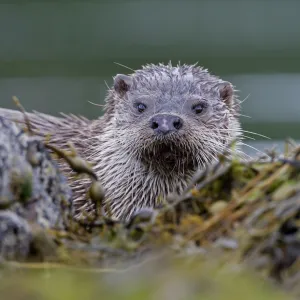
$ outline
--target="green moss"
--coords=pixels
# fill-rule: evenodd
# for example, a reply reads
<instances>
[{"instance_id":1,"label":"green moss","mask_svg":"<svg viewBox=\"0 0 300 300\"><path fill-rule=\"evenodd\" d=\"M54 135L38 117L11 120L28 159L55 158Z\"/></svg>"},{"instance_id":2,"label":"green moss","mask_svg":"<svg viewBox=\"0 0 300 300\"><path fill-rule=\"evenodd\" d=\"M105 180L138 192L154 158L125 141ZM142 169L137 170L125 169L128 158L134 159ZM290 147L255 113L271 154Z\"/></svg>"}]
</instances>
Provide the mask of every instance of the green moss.
<instances>
[{"instance_id":1,"label":"green moss","mask_svg":"<svg viewBox=\"0 0 300 300\"><path fill-rule=\"evenodd\" d=\"M70 154L51 147L60 157L70 162L78 173L88 175L93 182L92 188L86 192L93 200L98 209L96 213L80 220L72 220L64 214L71 208L66 206L60 210L65 223L65 228L60 230L52 228L42 234L35 235L30 258L31 264L5 263L4 275L16 270L22 275L10 282L10 276L6 275L0 284L0 292L4 299L18 299L18 295L37 295L43 299L98 299L99 297L113 299L150 299L149 296L159 299L158 294L163 299L164 292L178 294L184 291L188 293L181 299L273 299L289 299L288 294L300 296L300 290L297 283L300 274L299 261L300 257L299 244L300 187L299 148L293 149L287 161L275 157L273 161L265 162L258 160L246 162L236 160L228 161L223 158L218 163L196 179L192 189L173 199L172 203L167 203L164 198L162 208L144 210L127 222L121 222L102 216L104 197L104 193L90 166L80 159L74 151ZM32 177L30 173L14 172L13 189L22 203L31 196ZM124 274L125 285L120 287L117 276ZM112 286L104 278L107 274L112 278ZM131 274L132 268L142 273ZM154 263L145 264L150 257ZM152 270L151 276L147 278L147 271ZM6 289L10 285L19 289ZM35 229L37 225L31 222L31 226ZM177 261L179 255L181 263Z\"/></svg>"}]
</instances>

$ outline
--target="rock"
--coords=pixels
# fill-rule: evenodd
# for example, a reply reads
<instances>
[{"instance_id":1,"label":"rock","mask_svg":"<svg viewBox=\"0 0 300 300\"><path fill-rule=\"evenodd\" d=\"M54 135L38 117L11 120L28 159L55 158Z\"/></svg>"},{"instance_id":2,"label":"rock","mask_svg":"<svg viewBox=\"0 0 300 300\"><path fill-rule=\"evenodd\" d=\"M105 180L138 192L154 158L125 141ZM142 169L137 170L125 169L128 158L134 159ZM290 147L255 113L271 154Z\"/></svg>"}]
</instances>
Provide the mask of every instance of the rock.
<instances>
[{"instance_id":1,"label":"rock","mask_svg":"<svg viewBox=\"0 0 300 300\"><path fill-rule=\"evenodd\" d=\"M60 173L56 164L52 159L48 151L40 138L28 135L14 123L0 117L0 252L1 257L10 259L28 255L29 248L32 238L30 224L34 223L43 228L65 228L64 219L72 214L71 199L71 191L64 176Z\"/></svg>"},{"instance_id":2,"label":"rock","mask_svg":"<svg viewBox=\"0 0 300 300\"><path fill-rule=\"evenodd\" d=\"M25 219L19 216L15 213L11 211L0 211L0 257L11 260L14 259L22 260L22 259L26 258L29 252L30 244L32 240L32 236L29 224Z\"/></svg>"}]
</instances>

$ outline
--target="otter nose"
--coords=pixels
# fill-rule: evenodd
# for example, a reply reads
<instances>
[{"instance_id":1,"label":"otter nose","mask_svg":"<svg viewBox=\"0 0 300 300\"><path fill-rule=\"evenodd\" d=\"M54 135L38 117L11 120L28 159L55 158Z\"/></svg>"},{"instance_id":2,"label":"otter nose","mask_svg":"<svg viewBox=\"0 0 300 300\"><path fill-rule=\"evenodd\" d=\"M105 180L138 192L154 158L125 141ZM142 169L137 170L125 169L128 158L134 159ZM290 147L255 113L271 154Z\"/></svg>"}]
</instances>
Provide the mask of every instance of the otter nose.
<instances>
[{"instance_id":1,"label":"otter nose","mask_svg":"<svg viewBox=\"0 0 300 300\"><path fill-rule=\"evenodd\" d=\"M172 132L178 131L183 125L183 121L180 117L172 115L162 114L160 115L156 115L150 119L151 128L153 129L155 133L160 134L166 134Z\"/></svg>"}]
</instances>

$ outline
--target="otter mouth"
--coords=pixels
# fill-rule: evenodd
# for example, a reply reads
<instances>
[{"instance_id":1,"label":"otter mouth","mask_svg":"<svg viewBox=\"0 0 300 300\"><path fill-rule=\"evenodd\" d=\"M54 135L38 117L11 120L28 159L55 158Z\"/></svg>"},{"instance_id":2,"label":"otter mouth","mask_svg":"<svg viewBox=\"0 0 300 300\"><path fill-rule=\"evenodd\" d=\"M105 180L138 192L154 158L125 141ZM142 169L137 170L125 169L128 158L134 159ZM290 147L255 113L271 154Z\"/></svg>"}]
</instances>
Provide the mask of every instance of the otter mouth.
<instances>
[{"instance_id":1,"label":"otter mouth","mask_svg":"<svg viewBox=\"0 0 300 300\"><path fill-rule=\"evenodd\" d=\"M171 163L175 161L176 159L176 152L173 147L172 147L169 145L163 144L158 146L156 150L156 155L166 162L167 163Z\"/></svg>"},{"instance_id":2,"label":"otter mouth","mask_svg":"<svg viewBox=\"0 0 300 300\"><path fill-rule=\"evenodd\" d=\"M143 156L145 161L150 162L153 166L154 162L159 167L171 167L180 166L192 163L191 162L188 158L190 157L191 159L191 156L186 153L182 148L175 144L171 143L160 143L153 145L153 146L146 149Z\"/></svg>"}]
</instances>

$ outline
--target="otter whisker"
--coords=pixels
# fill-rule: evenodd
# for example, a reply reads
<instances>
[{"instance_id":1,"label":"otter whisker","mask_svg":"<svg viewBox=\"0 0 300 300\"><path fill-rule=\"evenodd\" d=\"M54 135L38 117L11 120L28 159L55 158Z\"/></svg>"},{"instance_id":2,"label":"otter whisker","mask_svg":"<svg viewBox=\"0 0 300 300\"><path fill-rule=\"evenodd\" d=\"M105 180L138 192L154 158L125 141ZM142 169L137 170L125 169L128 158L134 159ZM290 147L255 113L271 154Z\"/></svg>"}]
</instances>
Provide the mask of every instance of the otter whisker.
<instances>
[{"instance_id":1,"label":"otter whisker","mask_svg":"<svg viewBox=\"0 0 300 300\"><path fill-rule=\"evenodd\" d=\"M246 100L249 100L247 99L251 96L250 95L249 93L248 96L246 96L243 100L239 101L241 103L239 104L243 104Z\"/></svg>"},{"instance_id":2,"label":"otter whisker","mask_svg":"<svg viewBox=\"0 0 300 300\"><path fill-rule=\"evenodd\" d=\"M134 72L134 69L131 68L125 65L121 64L117 62L114 62L114 64L116 64L120 66L130 70Z\"/></svg>"},{"instance_id":3,"label":"otter whisker","mask_svg":"<svg viewBox=\"0 0 300 300\"><path fill-rule=\"evenodd\" d=\"M262 137L267 139L271 139L271 138L261 134L245 130L239 129L241 130L236 131L241 133L243 132L248 133ZM231 132L236 130L232 129L219 129L222 131L229 131L227 132L231 131Z\"/></svg>"},{"instance_id":4,"label":"otter whisker","mask_svg":"<svg viewBox=\"0 0 300 300\"><path fill-rule=\"evenodd\" d=\"M236 115L248 118L253 118L250 116L239 113Z\"/></svg>"},{"instance_id":5,"label":"otter whisker","mask_svg":"<svg viewBox=\"0 0 300 300\"><path fill-rule=\"evenodd\" d=\"M94 103L90 101L86 101L93 105L95 106L104 107L106 106L104 104L100 104Z\"/></svg>"},{"instance_id":6,"label":"otter whisker","mask_svg":"<svg viewBox=\"0 0 300 300\"><path fill-rule=\"evenodd\" d=\"M256 148L245 143L240 142L240 144L250 148L266 156L270 158L270 156L268 154L261 151Z\"/></svg>"}]
</instances>

